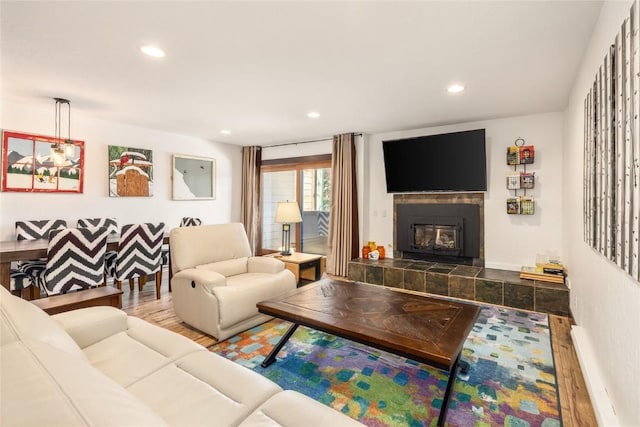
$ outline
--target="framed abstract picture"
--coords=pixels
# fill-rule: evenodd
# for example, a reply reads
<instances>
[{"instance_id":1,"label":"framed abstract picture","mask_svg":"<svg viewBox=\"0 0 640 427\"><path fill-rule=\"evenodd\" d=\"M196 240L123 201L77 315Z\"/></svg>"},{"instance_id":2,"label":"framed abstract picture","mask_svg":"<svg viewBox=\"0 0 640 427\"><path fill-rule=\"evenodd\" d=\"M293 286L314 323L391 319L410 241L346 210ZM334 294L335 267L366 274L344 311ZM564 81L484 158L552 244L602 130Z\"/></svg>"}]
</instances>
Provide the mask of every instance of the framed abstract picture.
<instances>
[{"instance_id":1,"label":"framed abstract picture","mask_svg":"<svg viewBox=\"0 0 640 427\"><path fill-rule=\"evenodd\" d=\"M172 182L173 200L210 200L215 199L216 194L215 190L216 186L215 178L216 170L216 166L215 159L174 154L173 159Z\"/></svg>"},{"instance_id":2,"label":"framed abstract picture","mask_svg":"<svg viewBox=\"0 0 640 427\"><path fill-rule=\"evenodd\" d=\"M153 159L152 150L110 145L108 147L109 193L110 197L149 197L153 196Z\"/></svg>"},{"instance_id":3,"label":"framed abstract picture","mask_svg":"<svg viewBox=\"0 0 640 427\"><path fill-rule=\"evenodd\" d=\"M84 178L84 142L77 140L68 140L63 142L53 137L7 131L2 131L2 192L39 192L62 193L82 193Z\"/></svg>"}]
</instances>

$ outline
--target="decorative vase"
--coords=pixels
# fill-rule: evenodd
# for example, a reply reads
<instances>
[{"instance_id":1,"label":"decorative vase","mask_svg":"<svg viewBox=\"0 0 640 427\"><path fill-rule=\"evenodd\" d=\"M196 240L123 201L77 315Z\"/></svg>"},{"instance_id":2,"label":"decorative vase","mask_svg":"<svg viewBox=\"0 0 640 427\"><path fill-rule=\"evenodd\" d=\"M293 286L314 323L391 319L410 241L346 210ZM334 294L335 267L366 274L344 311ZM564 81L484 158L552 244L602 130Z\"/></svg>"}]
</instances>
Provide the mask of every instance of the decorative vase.
<instances>
[{"instance_id":1,"label":"decorative vase","mask_svg":"<svg viewBox=\"0 0 640 427\"><path fill-rule=\"evenodd\" d=\"M365 245L362 249L362 258L366 259L370 258L368 256L371 250L369 246Z\"/></svg>"},{"instance_id":2,"label":"decorative vase","mask_svg":"<svg viewBox=\"0 0 640 427\"><path fill-rule=\"evenodd\" d=\"M385 250L384 246L377 246L377 250L379 253L379 259L381 260L385 258Z\"/></svg>"}]
</instances>

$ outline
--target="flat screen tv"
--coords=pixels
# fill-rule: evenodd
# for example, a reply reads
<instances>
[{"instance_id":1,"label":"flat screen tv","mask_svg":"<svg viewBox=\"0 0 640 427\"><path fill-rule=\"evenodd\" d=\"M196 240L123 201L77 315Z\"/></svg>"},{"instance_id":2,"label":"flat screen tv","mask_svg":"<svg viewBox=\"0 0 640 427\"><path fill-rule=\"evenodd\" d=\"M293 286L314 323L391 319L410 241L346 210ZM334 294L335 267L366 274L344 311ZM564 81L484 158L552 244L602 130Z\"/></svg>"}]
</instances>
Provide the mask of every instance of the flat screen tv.
<instances>
[{"instance_id":1,"label":"flat screen tv","mask_svg":"<svg viewBox=\"0 0 640 427\"><path fill-rule=\"evenodd\" d=\"M425 136L396 140L383 141L383 151L387 189L387 193L420 192L436 192L487 191L485 133L485 129L468 131Z\"/></svg>"}]
</instances>

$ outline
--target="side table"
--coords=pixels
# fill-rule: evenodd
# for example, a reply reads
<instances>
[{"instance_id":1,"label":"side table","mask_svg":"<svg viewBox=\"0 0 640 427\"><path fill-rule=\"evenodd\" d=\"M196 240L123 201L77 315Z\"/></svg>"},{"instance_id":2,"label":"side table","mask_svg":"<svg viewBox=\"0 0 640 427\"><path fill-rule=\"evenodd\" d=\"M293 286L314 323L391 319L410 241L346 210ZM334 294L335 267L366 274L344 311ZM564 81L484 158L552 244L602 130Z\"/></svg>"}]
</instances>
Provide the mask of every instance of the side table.
<instances>
[{"instance_id":1,"label":"side table","mask_svg":"<svg viewBox=\"0 0 640 427\"><path fill-rule=\"evenodd\" d=\"M118 308L122 308L121 296L123 291L110 286L100 287L43 298L32 300L30 302L39 307L44 311L51 315L86 307L99 306L112 306Z\"/></svg>"},{"instance_id":2,"label":"side table","mask_svg":"<svg viewBox=\"0 0 640 427\"><path fill-rule=\"evenodd\" d=\"M323 255L313 254L308 254L299 252L295 252L287 256L283 256L278 252L266 255L265 255L266 256L276 258L284 262L286 268L294 273L298 286L300 283L300 279L311 280L316 281L320 280L324 272L325 258ZM310 272L312 268L314 272Z\"/></svg>"}]
</instances>

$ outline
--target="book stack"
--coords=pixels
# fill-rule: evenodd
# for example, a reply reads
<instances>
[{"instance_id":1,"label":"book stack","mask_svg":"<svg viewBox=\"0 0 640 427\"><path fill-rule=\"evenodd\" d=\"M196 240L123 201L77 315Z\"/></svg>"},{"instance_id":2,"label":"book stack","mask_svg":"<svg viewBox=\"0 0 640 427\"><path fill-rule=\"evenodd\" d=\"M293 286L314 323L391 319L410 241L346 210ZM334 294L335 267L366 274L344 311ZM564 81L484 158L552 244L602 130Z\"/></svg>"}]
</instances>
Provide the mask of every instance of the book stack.
<instances>
[{"instance_id":1,"label":"book stack","mask_svg":"<svg viewBox=\"0 0 640 427\"><path fill-rule=\"evenodd\" d=\"M566 275L566 269L560 264L541 264L534 267L522 266L520 274L520 278L525 279L543 281L555 283L564 284Z\"/></svg>"}]
</instances>

